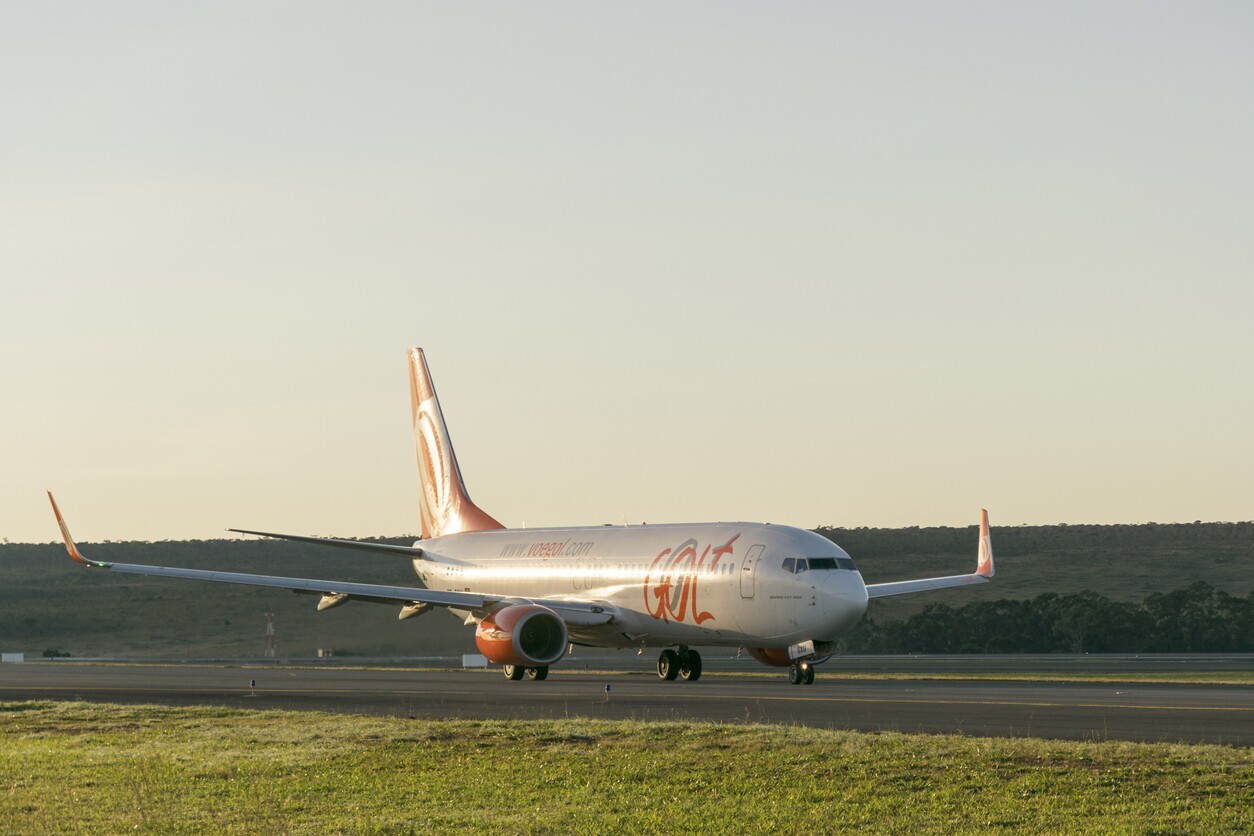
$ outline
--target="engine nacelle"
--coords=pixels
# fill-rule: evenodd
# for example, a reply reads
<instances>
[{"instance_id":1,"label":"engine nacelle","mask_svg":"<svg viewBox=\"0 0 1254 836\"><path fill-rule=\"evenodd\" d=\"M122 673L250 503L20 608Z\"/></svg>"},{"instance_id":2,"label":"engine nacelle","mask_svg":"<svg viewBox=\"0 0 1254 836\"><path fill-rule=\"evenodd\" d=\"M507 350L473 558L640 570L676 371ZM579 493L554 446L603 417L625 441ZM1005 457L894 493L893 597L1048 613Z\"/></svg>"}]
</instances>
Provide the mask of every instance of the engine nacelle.
<instances>
[{"instance_id":1,"label":"engine nacelle","mask_svg":"<svg viewBox=\"0 0 1254 836\"><path fill-rule=\"evenodd\" d=\"M537 604L518 604L507 606L489 615L480 622L475 632L475 642L480 652L491 662L497 664L511 664L523 667L547 666L556 662L564 656L568 645L568 633L564 622L554 611Z\"/></svg>"},{"instance_id":2,"label":"engine nacelle","mask_svg":"<svg viewBox=\"0 0 1254 836\"><path fill-rule=\"evenodd\" d=\"M750 655L755 659L765 665L776 667L787 667L791 665L793 660L791 659L787 648L747 648Z\"/></svg>"}]
</instances>

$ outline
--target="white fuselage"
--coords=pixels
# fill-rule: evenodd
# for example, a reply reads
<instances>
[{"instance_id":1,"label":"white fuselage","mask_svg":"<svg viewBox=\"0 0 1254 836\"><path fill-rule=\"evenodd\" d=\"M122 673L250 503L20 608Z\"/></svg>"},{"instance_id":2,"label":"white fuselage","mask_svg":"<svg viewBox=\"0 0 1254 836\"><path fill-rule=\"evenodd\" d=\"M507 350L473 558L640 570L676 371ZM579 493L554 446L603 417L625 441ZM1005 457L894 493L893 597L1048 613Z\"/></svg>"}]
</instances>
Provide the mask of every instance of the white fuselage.
<instances>
[{"instance_id":1,"label":"white fuselage","mask_svg":"<svg viewBox=\"0 0 1254 836\"><path fill-rule=\"evenodd\" d=\"M592 627L570 626L570 638L574 643L608 647L686 645L714 645L782 648L808 640L831 642L854 625L867 609L867 589L848 554L826 538L799 528L756 523L697 524L489 530L453 534L419 542L425 557L414 561L415 570L427 588L445 591L501 592L519 600L572 599L604 604L615 616L609 624ZM795 571L800 558L807 559L807 571Z\"/></svg>"}]
</instances>

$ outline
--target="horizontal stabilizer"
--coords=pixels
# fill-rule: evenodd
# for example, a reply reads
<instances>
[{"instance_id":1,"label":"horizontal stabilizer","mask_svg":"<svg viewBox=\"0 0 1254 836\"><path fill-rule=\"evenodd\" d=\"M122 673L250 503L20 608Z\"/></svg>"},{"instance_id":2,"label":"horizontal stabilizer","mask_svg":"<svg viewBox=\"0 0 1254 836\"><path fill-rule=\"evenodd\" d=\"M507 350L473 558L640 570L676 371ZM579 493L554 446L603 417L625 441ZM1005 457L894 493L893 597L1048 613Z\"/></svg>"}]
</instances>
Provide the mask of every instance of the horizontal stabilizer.
<instances>
[{"instance_id":1,"label":"horizontal stabilizer","mask_svg":"<svg viewBox=\"0 0 1254 836\"><path fill-rule=\"evenodd\" d=\"M396 545L364 542L362 541L294 535L239 529L227 529L232 532L334 547L369 551L413 558L422 557L423 551L420 547L411 547Z\"/></svg>"}]
</instances>

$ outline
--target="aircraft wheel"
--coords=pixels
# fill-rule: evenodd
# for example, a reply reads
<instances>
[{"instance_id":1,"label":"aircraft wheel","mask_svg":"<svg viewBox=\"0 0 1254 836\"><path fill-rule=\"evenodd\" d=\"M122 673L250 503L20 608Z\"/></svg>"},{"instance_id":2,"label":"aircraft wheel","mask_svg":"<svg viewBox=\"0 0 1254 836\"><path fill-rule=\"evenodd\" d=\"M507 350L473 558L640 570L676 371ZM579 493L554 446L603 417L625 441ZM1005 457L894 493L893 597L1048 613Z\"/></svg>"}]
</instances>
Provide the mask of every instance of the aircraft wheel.
<instances>
[{"instance_id":1,"label":"aircraft wheel","mask_svg":"<svg viewBox=\"0 0 1254 836\"><path fill-rule=\"evenodd\" d=\"M803 684L804 676L801 666L795 662L789 665L788 674L789 682L794 685Z\"/></svg>"},{"instance_id":2,"label":"aircraft wheel","mask_svg":"<svg viewBox=\"0 0 1254 836\"><path fill-rule=\"evenodd\" d=\"M679 655L673 650L668 648L662 651L659 657L657 665L657 671L660 678L667 681L672 681L676 679L680 671Z\"/></svg>"},{"instance_id":3,"label":"aircraft wheel","mask_svg":"<svg viewBox=\"0 0 1254 836\"><path fill-rule=\"evenodd\" d=\"M506 664L503 668L503 671L506 678L512 681L518 681L522 679L526 671L523 667L510 664Z\"/></svg>"},{"instance_id":4,"label":"aircraft wheel","mask_svg":"<svg viewBox=\"0 0 1254 836\"><path fill-rule=\"evenodd\" d=\"M815 669L813 665L807 663L803 665L803 679L802 684L809 685L813 684L815 680Z\"/></svg>"},{"instance_id":5,"label":"aircraft wheel","mask_svg":"<svg viewBox=\"0 0 1254 836\"><path fill-rule=\"evenodd\" d=\"M548 666L526 668L526 674L529 680L543 681L547 678L549 669Z\"/></svg>"},{"instance_id":6,"label":"aircraft wheel","mask_svg":"<svg viewBox=\"0 0 1254 836\"><path fill-rule=\"evenodd\" d=\"M700 654L694 650L689 650L685 661L681 656L681 667L679 672L681 677L686 681L696 681L700 679L702 672L702 662Z\"/></svg>"}]
</instances>

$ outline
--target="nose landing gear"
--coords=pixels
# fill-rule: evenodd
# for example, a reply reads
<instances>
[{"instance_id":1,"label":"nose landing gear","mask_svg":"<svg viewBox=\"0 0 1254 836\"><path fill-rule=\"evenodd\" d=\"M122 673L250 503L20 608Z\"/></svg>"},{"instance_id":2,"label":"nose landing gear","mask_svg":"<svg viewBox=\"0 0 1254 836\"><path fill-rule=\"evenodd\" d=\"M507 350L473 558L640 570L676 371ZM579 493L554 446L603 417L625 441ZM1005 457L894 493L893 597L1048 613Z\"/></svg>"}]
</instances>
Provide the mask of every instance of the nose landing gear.
<instances>
[{"instance_id":1,"label":"nose landing gear","mask_svg":"<svg viewBox=\"0 0 1254 836\"><path fill-rule=\"evenodd\" d=\"M685 646L680 646L678 651L668 648L662 651L657 662L657 671L660 678L667 681L672 681L681 676L686 681L696 681L700 678L702 671L701 655Z\"/></svg>"},{"instance_id":2,"label":"nose landing gear","mask_svg":"<svg viewBox=\"0 0 1254 836\"><path fill-rule=\"evenodd\" d=\"M813 665L808 661L804 660L795 661L789 665L788 673L789 683L796 685L808 685L813 684L815 677L815 670Z\"/></svg>"}]
</instances>

